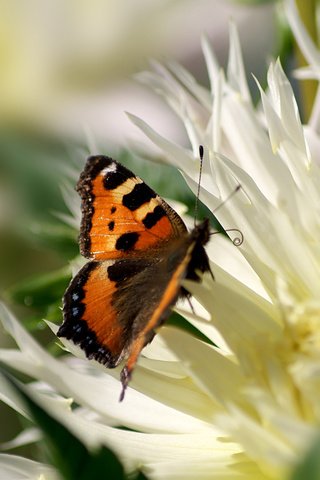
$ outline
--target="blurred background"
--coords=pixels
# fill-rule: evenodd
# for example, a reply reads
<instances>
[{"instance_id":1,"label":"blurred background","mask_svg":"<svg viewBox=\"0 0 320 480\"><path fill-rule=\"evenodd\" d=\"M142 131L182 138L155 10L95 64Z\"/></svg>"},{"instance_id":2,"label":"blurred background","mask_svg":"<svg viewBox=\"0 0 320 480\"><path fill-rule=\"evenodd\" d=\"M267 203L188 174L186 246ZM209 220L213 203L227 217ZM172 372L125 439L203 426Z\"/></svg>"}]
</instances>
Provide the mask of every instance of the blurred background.
<instances>
[{"instance_id":1,"label":"blurred background","mask_svg":"<svg viewBox=\"0 0 320 480\"><path fill-rule=\"evenodd\" d=\"M89 130L99 152L127 162L162 195L176 198L187 203L188 192L184 188L182 181L165 188L170 167L162 167L161 172L133 159L130 150L130 138L144 140L125 115L126 110L141 117L163 135L184 145L187 141L183 128L172 113L156 95L134 81L133 75L147 68L150 57L162 61L169 58L181 63L204 85L209 85L200 45L201 34L206 33L222 66L226 65L228 49L228 24L231 18L237 24L249 79L252 71L263 85L268 59L278 55L285 43L279 32L279 5L273 1L185 0L68 0L0 0L0 276L1 299L5 301L27 327L43 342L48 342L42 318L61 321L61 297L70 277L69 263L78 253L76 229L61 220L57 212L68 213L61 190L68 180L74 184L88 154L88 135ZM19 419L5 405L0 406L0 423L5 417L5 428L0 429L0 442L11 439L20 429ZM9 338L0 329L0 346L11 344ZM54 349L54 344L49 342L49 348Z\"/></svg>"}]
</instances>

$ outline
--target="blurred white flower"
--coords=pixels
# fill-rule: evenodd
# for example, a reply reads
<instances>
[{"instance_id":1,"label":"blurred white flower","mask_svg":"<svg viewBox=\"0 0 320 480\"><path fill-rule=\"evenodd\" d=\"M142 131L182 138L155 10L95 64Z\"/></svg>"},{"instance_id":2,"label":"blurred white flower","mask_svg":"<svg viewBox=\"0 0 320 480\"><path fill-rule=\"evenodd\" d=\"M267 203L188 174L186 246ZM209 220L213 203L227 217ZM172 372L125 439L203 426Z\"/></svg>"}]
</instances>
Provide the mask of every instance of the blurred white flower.
<instances>
[{"instance_id":1,"label":"blurred white flower","mask_svg":"<svg viewBox=\"0 0 320 480\"><path fill-rule=\"evenodd\" d=\"M3 0L1 4L0 29L0 105L1 113L0 126L30 126L41 131L48 129L64 137L68 134L82 135L82 124L87 122L100 138L106 138L110 141L123 144L124 129L129 125L122 113L129 103L132 109L137 103L137 95L142 98L142 91L123 80L132 72L142 68L149 56L163 56L169 53L189 64L197 64L199 57L198 39L201 31L207 31L218 46L220 56L224 55L228 17L232 16L238 21L248 48L248 57L263 68L261 57L248 38L247 22L259 29L259 44L266 54L273 50L275 24L272 5L256 6L237 6L232 2L221 2L217 0L206 0L169 2L164 0L120 2L115 0L96 0L89 2L54 0ZM156 116L157 103L151 111Z\"/></svg>"},{"instance_id":2,"label":"blurred white flower","mask_svg":"<svg viewBox=\"0 0 320 480\"><path fill-rule=\"evenodd\" d=\"M231 25L229 64L225 78L206 40L202 42L211 84L211 92L204 89L179 65L171 63L166 68L155 63L155 71L142 73L139 78L160 93L182 120L190 140L191 149L185 148L163 137L142 120L131 115L132 120L156 146L162 160L178 166L193 192L197 188L199 143L205 147L204 171L200 198L213 211L240 182L242 189L215 214L225 228L239 228L245 237L240 249L223 237L214 236L207 248L215 278L205 277L202 283L188 285L195 295L195 313L186 305L180 304L177 309L217 347L174 328L164 327L140 359L124 403L118 403L119 368L108 372L102 366L74 357L57 360L44 351L2 306L0 316L6 328L17 342L17 350L1 349L0 356L2 361L44 383L30 385L38 400L89 447L104 443L119 454L129 471L139 466L153 479L214 479L279 480L287 477L313 441L319 427L320 319L319 204L320 173L309 138L319 142L318 132L311 124L305 127L301 123L293 92L279 62L271 63L266 94L260 87L261 103L256 109L250 98L236 29ZM1 398L19 411L23 408L4 384ZM289 18L295 19L296 12L288 0ZM66 346L76 355L81 356L76 348L65 341ZM68 398L72 398L80 407L71 410ZM114 428L118 426L130 427L131 431ZM319 111L318 98L314 108Z\"/></svg>"}]
</instances>

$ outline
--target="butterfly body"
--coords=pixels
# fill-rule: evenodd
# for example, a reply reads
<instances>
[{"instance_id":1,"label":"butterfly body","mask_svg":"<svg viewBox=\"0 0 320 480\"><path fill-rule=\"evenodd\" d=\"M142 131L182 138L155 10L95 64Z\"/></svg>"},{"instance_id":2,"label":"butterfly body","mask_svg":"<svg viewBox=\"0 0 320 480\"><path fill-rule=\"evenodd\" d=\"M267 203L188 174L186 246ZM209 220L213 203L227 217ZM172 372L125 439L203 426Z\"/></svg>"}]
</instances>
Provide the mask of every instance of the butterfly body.
<instances>
[{"instance_id":1,"label":"butterfly body","mask_svg":"<svg viewBox=\"0 0 320 480\"><path fill-rule=\"evenodd\" d=\"M123 388L121 399L142 348L152 340L158 327L168 318L172 307L180 296L190 296L189 292L181 285L184 279L200 281L199 272L210 271L209 261L204 246L209 240L209 224L207 219L188 232L182 220L172 208L137 176L114 160L103 156L90 157L78 183L77 189L82 199L82 218L80 238L80 250L83 255L91 259L72 280L64 296L64 320L57 335L70 339L84 350L88 358L94 359L110 368L117 366L123 359L127 360L121 374Z\"/></svg>"}]
</instances>

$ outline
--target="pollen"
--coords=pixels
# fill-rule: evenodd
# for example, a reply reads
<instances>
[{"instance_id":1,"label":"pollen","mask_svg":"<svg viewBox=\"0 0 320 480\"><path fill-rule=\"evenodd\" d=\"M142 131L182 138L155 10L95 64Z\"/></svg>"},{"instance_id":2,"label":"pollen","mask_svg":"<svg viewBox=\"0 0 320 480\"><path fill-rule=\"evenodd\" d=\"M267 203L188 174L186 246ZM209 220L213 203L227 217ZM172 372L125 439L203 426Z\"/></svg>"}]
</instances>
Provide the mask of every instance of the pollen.
<instances>
[{"instance_id":1,"label":"pollen","mask_svg":"<svg viewBox=\"0 0 320 480\"><path fill-rule=\"evenodd\" d=\"M288 322L287 324L288 328L289 337L291 340L292 353L305 355L320 358L320 302L311 300L297 305L287 318Z\"/></svg>"}]
</instances>

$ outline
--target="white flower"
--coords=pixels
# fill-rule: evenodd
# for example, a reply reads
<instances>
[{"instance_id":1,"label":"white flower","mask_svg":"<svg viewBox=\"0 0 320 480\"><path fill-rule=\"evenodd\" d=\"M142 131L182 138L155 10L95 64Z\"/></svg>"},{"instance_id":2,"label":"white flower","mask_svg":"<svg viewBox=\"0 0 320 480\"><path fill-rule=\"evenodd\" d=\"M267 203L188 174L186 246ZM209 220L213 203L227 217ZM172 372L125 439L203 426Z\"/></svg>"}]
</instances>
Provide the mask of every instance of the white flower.
<instances>
[{"instance_id":1,"label":"white flower","mask_svg":"<svg viewBox=\"0 0 320 480\"><path fill-rule=\"evenodd\" d=\"M216 281L205 275L202 284L188 284L195 297L195 313L186 305L179 305L177 310L211 341L207 343L175 328L164 327L140 359L124 403L118 403L119 369L108 371L92 362L77 358L55 359L43 350L3 307L0 313L6 328L17 341L18 350L0 350L0 360L42 382L30 386L39 401L89 447L104 443L119 454L129 471L139 466L153 479L283 479L290 473L314 439L320 424L319 394L320 362L320 247L319 196L320 172L312 145L320 141L314 125L302 126L292 89L278 61L269 67L267 93L261 92L261 104L257 109L252 103L246 81L236 29L231 25L229 62L225 79L207 42L202 41L211 83L211 93L199 86L191 76L178 65L155 66L155 71L139 75L142 80L162 94L181 119L189 135L191 150L170 142L137 117L129 116L158 148L164 160L174 164L181 170L191 189L196 192L199 166L198 149L201 143L205 149L204 168L200 199L213 211L240 182L241 190L215 213L224 228L240 228L245 242L238 248L223 237L215 235L207 248ZM4 383L2 399L20 411L22 407ZM291 20L297 18L291 2L287 2ZM73 399L80 407L71 410L68 398ZM66 346L79 356L78 350L66 342ZM114 428L124 425L135 431Z\"/></svg>"}]
</instances>

